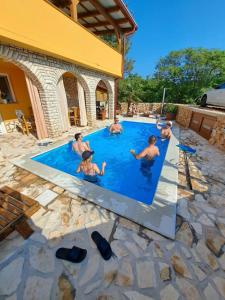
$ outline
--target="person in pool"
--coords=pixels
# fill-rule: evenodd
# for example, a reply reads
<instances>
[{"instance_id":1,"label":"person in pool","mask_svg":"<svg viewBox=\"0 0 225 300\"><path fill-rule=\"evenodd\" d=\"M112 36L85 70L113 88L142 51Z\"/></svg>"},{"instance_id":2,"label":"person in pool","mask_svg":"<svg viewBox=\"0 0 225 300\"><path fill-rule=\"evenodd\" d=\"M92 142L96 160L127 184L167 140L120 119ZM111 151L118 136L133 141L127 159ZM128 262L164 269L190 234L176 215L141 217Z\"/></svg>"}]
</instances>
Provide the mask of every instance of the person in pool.
<instances>
[{"instance_id":1,"label":"person in pool","mask_svg":"<svg viewBox=\"0 0 225 300\"><path fill-rule=\"evenodd\" d=\"M171 127L172 129L172 123L171 121L167 121L165 125L159 125L159 118L156 123L157 128L160 130L161 134L161 138L164 139L170 139L170 138L172 134Z\"/></svg>"},{"instance_id":2,"label":"person in pool","mask_svg":"<svg viewBox=\"0 0 225 300\"><path fill-rule=\"evenodd\" d=\"M119 122L118 118L115 118L114 123L109 127L109 131L114 134L117 134L122 132L122 127L119 123Z\"/></svg>"},{"instance_id":3,"label":"person in pool","mask_svg":"<svg viewBox=\"0 0 225 300\"><path fill-rule=\"evenodd\" d=\"M105 172L106 162L103 162L102 164L102 168L100 171L99 169L97 165L98 164L92 163L92 159L94 152L95 151L91 151L87 150L82 153L82 160L78 167L76 171L77 173L81 173L81 171L84 175L84 179L90 182L97 182L98 180L98 179L97 175L102 176L103 176Z\"/></svg>"},{"instance_id":4,"label":"person in pool","mask_svg":"<svg viewBox=\"0 0 225 300\"><path fill-rule=\"evenodd\" d=\"M157 146L155 146L156 141L156 137L153 135L149 137L148 142L148 147L147 147L138 154L135 153L135 150L130 150L130 152L135 158L136 159L143 159L147 161L150 161L154 159L154 157L159 156L160 154L159 150Z\"/></svg>"},{"instance_id":5,"label":"person in pool","mask_svg":"<svg viewBox=\"0 0 225 300\"><path fill-rule=\"evenodd\" d=\"M82 156L82 153L85 151L90 151L90 146L88 141L84 142L82 141L82 137L83 138L81 133L76 133L74 137L75 138L75 142L73 143L72 148L79 156Z\"/></svg>"}]
</instances>

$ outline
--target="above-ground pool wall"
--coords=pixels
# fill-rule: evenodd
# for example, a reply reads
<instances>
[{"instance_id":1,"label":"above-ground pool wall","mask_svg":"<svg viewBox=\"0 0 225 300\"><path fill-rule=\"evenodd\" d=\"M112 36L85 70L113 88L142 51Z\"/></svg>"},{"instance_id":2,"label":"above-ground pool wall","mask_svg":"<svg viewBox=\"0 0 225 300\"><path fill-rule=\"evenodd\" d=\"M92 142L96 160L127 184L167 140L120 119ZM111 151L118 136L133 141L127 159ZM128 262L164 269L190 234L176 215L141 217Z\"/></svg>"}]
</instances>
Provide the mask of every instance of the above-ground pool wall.
<instances>
[{"instance_id":1,"label":"above-ground pool wall","mask_svg":"<svg viewBox=\"0 0 225 300\"><path fill-rule=\"evenodd\" d=\"M214 124L212 127L211 133L208 140L210 144L214 145L220 149L225 151L225 113L220 111L205 109L199 108L194 106L182 105L178 105L178 110L176 118L176 122L186 128L191 128L193 115L195 114L195 115L199 114L199 115L204 117L205 118L210 118L214 120Z\"/></svg>"}]
</instances>

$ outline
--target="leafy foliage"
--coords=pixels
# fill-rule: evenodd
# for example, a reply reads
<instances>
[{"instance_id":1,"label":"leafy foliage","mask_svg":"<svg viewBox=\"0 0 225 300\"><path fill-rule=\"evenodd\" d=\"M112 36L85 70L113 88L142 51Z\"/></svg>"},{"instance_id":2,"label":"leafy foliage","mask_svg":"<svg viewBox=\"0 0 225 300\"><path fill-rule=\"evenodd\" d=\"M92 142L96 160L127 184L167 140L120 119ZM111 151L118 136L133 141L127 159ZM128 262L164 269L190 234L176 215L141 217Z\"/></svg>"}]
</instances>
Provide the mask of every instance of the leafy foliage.
<instances>
[{"instance_id":1,"label":"leafy foliage","mask_svg":"<svg viewBox=\"0 0 225 300\"><path fill-rule=\"evenodd\" d=\"M126 39L125 43L125 47L124 52L125 52L124 65L124 75L127 76L130 74L131 74L132 70L133 70L135 61L134 60L129 58L128 54L130 49L132 45L131 41L130 39Z\"/></svg>"},{"instance_id":2,"label":"leafy foliage","mask_svg":"<svg viewBox=\"0 0 225 300\"><path fill-rule=\"evenodd\" d=\"M160 59L155 69L154 75L145 79L135 74L127 76L125 80L121 81L119 85L119 101L124 101L124 93L130 83L136 91L136 93L143 102L158 102L162 100L163 88L166 87L166 102L183 103L198 103L200 96L208 89L218 84L225 82L225 51L217 50L211 50L200 48L195 49L189 48L178 51L172 51L165 57Z\"/></svg>"},{"instance_id":3,"label":"leafy foliage","mask_svg":"<svg viewBox=\"0 0 225 300\"><path fill-rule=\"evenodd\" d=\"M164 112L171 113L175 113L173 114L177 113L178 108L175 104L171 103L167 103L164 107Z\"/></svg>"},{"instance_id":4,"label":"leafy foliage","mask_svg":"<svg viewBox=\"0 0 225 300\"><path fill-rule=\"evenodd\" d=\"M128 55L130 49L132 45L130 39L126 39L125 41L125 45L124 54L125 54L124 61L124 72L125 76L130 75L132 71L134 66L135 61L134 60L129 58ZM118 45L117 40L115 35L103 35L100 37L112 47L118 50Z\"/></svg>"}]
</instances>

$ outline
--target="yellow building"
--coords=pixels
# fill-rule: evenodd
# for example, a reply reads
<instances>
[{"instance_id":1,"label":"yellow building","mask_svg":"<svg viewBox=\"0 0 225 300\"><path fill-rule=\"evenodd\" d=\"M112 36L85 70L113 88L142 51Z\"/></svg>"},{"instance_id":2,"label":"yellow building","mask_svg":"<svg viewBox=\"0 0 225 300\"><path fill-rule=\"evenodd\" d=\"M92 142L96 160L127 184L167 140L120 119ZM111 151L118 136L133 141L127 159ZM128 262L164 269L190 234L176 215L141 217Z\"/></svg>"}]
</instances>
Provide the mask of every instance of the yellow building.
<instances>
[{"instance_id":1,"label":"yellow building","mask_svg":"<svg viewBox=\"0 0 225 300\"><path fill-rule=\"evenodd\" d=\"M117 80L123 76L123 47L125 38L136 30L136 24L122 0L22 0L1 0L0 6L0 133L14 131L19 123L16 116L22 113L36 130L38 138L60 135L69 129L74 118L74 125L94 125L98 111L98 104L101 103L101 109L107 110L105 115L110 119L114 117L114 109L116 98L116 90ZM105 35L115 41L114 48L105 42Z\"/></svg>"}]
</instances>

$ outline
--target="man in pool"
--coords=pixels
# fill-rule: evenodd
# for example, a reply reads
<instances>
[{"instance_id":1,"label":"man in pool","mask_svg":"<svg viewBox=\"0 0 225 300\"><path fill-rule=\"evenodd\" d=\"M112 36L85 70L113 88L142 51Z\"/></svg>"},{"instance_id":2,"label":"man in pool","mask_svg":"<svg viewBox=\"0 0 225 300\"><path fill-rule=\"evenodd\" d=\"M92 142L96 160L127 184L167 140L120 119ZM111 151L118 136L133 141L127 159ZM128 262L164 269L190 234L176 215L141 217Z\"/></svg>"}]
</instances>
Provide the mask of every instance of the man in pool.
<instances>
[{"instance_id":1,"label":"man in pool","mask_svg":"<svg viewBox=\"0 0 225 300\"><path fill-rule=\"evenodd\" d=\"M122 127L119 123L119 122L118 118L115 118L114 123L110 126L109 131L113 134L118 134L122 132Z\"/></svg>"},{"instance_id":2,"label":"man in pool","mask_svg":"<svg viewBox=\"0 0 225 300\"><path fill-rule=\"evenodd\" d=\"M81 133L77 133L76 135L75 133L74 139L75 137L75 141L72 146L73 150L80 156L82 156L82 153L85 151L90 151L90 146L88 141L84 142L82 141L82 137L83 138Z\"/></svg>"},{"instance_id":3,"label":"man in pool","mask_svg":"<svg viewBox=\"0 0 225 300\"><path fill-rule=\"evenodd\" d=\"M105 171L106 162L103 162L102 164L102 168L100 171L99 169L97 165L97 164L91 162L93 157L94 151L91 151L87 150L82 153L82 160L76 171L78 173L82 172L84 175L84 179L90 182L97 182L98 180L98 179L97 175L102 176L104 175Z\"/></svg>"},{"instance_id":4,"label":"man in pool","mask_svg":"<svg viewBox=\"0 0 225 300\"><path fill-rule=\"evenodd\" d=\"M166 125L159 125L159 120L157 120L156 125L159 130L160 130L161 134L161 138L164 139L170 139L170 138L172 134L171 127L172 129L172 122L170 121L168 121L164 124Z\"/></svg>"},{"instance_id":5,"label":"man in pool","mask_svg":"<svg viewBox=\"0 0 225 300\"><path fill-rule=\"evenodd\" d=\"M135 150L130 150L130 152L135 158L136 159L143 159L147 161L151 161L153 160L155 156L159 156L160 154L159 150L157 146L155 146L156 141L156 137L153 135L149 137L148 142L148 147L147 147L138 154L135 153Z\"/></svg>"}]
</instances>

